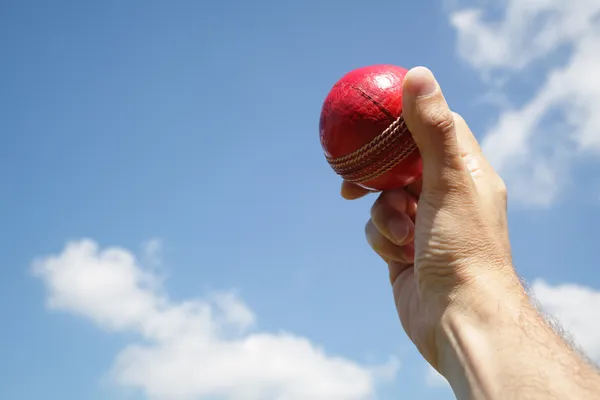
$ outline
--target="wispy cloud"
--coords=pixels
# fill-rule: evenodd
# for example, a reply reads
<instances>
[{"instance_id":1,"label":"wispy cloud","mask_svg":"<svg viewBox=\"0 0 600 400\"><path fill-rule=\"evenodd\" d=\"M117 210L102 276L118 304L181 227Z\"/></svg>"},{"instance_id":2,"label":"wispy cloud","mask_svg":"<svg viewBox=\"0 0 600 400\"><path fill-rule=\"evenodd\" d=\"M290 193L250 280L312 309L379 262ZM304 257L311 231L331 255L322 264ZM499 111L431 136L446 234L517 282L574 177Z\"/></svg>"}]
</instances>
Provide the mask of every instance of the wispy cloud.
<instances>
[{"instance_id":1,"label":"wispy cloud","mask_svg":"<svg viewBox=\"0 0 600 400\"><path fill-rule=\"evenodd\" d=\"M142 268L133 254L126 249L114 247L102 249L92 240L70 242L61 253L40 258L33 264L33 274L42 280L47 289L47 305L50 309L65 311L87 318L108 332L131 332L139 334L139 342L131 344L118 354L110 375L120 385L140 389L151 399L185 400L213 398L260 400L267 398L297 400L313 399L344 400L368 399L373 398L377 382L393 379L399 366L398 360L392 358L381 365L369 366L331 355L307 338L284 332L272 333L256 331L257 319L253 312L232 292L215 293L205 298L179 302L173 302L163 290L160 279L148 270Z\"/></svg>"},{"instance_id":2,"label":"wispy cloud","mask_svg":"<svg viewBox=\"0 0 600 400\"><path fill-rule=\"evenodd\" d=\"M529 68L542 76L542 82L534 93L526 93L529 98L524 104L514 105L515 101L503 106L495 124L486 133L482 144L484 151L508 183L512 198L524 204L536 206L549 206L559 197L561 188L569 182L569 165L581 155L600 153L600 115L597 111L600 100L600 2L593 0L577 0L571 1L551 0L533 1L507 0L500 14L492 15L491 9L479 8L458 9L448 17L458 34L457 52L496 90L498 77L503 80L501 86ZM562 51L566 54L566 61L556 62L552 56ZM507 100L524 94L520 92L505 92Z\"/></svg>"}]
</instances>

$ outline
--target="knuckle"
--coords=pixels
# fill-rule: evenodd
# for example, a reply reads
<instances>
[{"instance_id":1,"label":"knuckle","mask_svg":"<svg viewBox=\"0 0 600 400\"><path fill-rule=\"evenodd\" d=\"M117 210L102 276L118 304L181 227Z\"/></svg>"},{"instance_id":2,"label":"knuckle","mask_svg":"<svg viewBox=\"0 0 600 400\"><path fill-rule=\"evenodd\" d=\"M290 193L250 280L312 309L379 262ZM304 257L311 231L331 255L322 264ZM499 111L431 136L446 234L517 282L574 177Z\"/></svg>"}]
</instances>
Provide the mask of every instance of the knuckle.
<instances>
[{"instance_id":1,"label":"knuckle","mask_svg":"<svg viewBox=\"0 0 600 400\"><path fill-rule=\"evenodd\" d=\"M503 179L499 177L498 176L497 183L497 189L499 193L506 194L507 192L507 187Z\"/></svg>"},{"instance_id":2,"label":"knuckle","mask_svg":"<svg viewBox=\"0 0 600 400\"><path fill-rule=\"evenodd\" d=\"M368 243L372 250L384 259L402 261L406 258L402 247L393 244L381 234L375 226L372 220L368 221L365 227L365 231Z\"/></svg>"},{"instance_id":3,"label":"knuckle","mask_svg":"<svg viewBox=\"0 0 600 400\"><path fill-rule=\"evenodd\" d=\"M397 209L402 209L406 208L407 196L407 192L403 189L396 190L390 190L382 192L378 199L375 202L371 210L372 216L376 214L379 216L383 215L388 216L392 213Z\"/></svg>"},{"instance_id":4,"label":"knuckle","mask_svg":"<svg viewBox=\"0 0 600 400\"><path fill-rule=\"evenodd\" d=\"M372 234L373 224L371 219L369 219L365 225L364 230L364 232L367 237L367 238Z\"/></svg>"},{"instance_id":5,"label":"knuckle","mask_svg":"<svg viewBox=\"0 0 600 400\"><path fill-rule=\"evenodd\" d=\"M375 222L382 220L384 217L385 212L384 209L385 208L382 202L378 199L373 205L371 208L370 213L370 224L374 224L372 225L375 226Z\"/></svg>"},{"instance_id":6,"label":"knuckle","mask_svg":"<svg viewBox=\"0 0 600 400\"><path fill-rule=\"evenodd\" d=\"M508 191L506 184L503 179L499 176L497 176L496 185L496 191L499 197L504 201L507 201Z\"/></svg>"},{"instance_id":7,"label":"knuckle","mask_svg":"<svg viewBox=\"0 0 600 400\"><path fill-rule=\"evenodd\" d=\"M460 124L466 124L466 122L464 118L458 113L456 112L452 112L453 117L454 121L457 125Z\"/></svg>"},{"instance_id":8,"label":"knuckle","mask_svg":"<svg viewBox=\"0 0 600 400\"><path fill-rule=\"evenodd\" d=\"M438 103L434 103L429 109L427 113L426 119L426 123L432 128L443 133L447 133L453 131L455 127L455 121L453 113L444 105Z\"/></svg>"},{"instance_id":9,"label":"knuckle","mask_svg":"<svg viewBox=\"0 0 600 400\"><path fill-rule=\"evenodd\" d=\"M372 220L371 218L366 224L364 230L365 236L369 245L374 249L377 245L379 233Z\"/></svg>"}]
</instances>

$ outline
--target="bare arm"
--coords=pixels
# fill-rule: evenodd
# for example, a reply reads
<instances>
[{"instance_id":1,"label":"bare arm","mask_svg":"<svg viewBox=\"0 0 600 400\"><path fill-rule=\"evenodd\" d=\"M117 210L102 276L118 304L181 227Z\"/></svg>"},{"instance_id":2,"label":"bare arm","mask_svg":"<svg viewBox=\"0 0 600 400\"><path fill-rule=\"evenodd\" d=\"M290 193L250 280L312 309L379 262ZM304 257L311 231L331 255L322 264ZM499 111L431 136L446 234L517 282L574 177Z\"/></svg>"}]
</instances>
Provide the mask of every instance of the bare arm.
<instances>
[{"instance_id":1,"label":"bare arm","mask_svg":"<svg viewBox=\"0 0 600 400\"><path fill-rule=\"evenodd\" d=\"M443 318L438 338L439 370L449 381L458 399L500 399L504 400L521 399L569 399L587 400L598 399L600 395L600 376L596 368L560 336L531 303L524 292L513 292L509 295L500 291L497 296L490 295L488 301L479 301L480 307L473 313L455 312L451 311ZM512 303L506 299L511 298Z\"/></svg>"}]
</instances>

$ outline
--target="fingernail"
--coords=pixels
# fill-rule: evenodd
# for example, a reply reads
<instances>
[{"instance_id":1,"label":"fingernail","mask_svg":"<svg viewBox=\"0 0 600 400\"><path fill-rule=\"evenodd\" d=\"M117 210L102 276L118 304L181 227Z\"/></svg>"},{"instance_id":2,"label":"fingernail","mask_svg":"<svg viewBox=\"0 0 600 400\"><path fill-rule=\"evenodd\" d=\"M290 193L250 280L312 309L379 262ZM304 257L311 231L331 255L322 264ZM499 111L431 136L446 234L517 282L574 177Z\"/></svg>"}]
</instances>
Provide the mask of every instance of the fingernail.
<instances>
[{"instance_id":1,"label":"fingernail","mask_svg":"<svg viewBox=\"0 0 600 400\"><path fill-rule=\"evenodd\" d=\"M409 228L404 218L394 218L389 221L388 227L390 234L393 238L392 241L397 244L403 243L406 239L409 233Z\"/></svg>"},{"instance_id":2,"label":"fingernail","mask_svg":"<svg viewBox=\"0 0 600 400\"><path fill-rule=\"evenodd\" d=\"M417 67L412 69L409 73L410 75L407 84L406 90L410 91L410 93L416 97L428 96L434 93L438 90L438 84L432 72L428 69L424 67Z\"/></svg>"}]
</instances>

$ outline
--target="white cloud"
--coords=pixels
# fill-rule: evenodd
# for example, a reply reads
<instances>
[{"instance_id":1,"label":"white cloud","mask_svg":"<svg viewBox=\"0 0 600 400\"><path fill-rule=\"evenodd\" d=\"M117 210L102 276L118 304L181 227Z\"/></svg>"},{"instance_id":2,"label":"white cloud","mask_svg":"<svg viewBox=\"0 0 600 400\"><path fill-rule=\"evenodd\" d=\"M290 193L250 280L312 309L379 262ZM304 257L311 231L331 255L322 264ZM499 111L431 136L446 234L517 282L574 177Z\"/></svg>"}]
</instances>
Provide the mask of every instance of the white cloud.
<instances>
[{"instance_id":1,"label":"white cloud","mask_svg":"<svg viewBox=\"0 0 600 400\"><path fill-rule=\"evenodd\" d=\"M513 199L532 205L547 206L557 199L561 187L568 183L568 166L584 154L600 154L600 115L597 111L600 102L600 2L596 0L507 0L505 4L504 14L494 20L482 9L464 9L451 14L450 21L458 33L458 53L487 79L498 75L509 80L529 68L535 68L535 75L542 74L543 82L523 105L503 107L495 125L486 132L482 145L485 153L507 182ZM565 45L569 53L564 64L548 61L558 51L565 51ZM510 99L523 93L504 93Z\"/></svg>"},{"instance_id":2,"label":"white cloud","mask_svg":"<svg viewBox=\"0 0 600 400\"><path fill-rule=\"evenodd\" d=\"M498 18L491 9L473 8L462 9L451 14L450 21L458 34L458 46L461 56L477 68L486 70L502 68L513 70L518 70L539 59L563 45L572 43L587 35L594 25L600 6L596 0L506 0L499 4L504 5L502 15Z\"/></svg>"},{"instance_id":3,"label":"white cloud","mask_svg":"<svg viewBox=\"0 0 600 400\"><path fill-rule=\"evenodd\" d=\"M288 400L320 399L337 400L360 400L374 398L374 387L379 381L393 379L399 366L394 357L382 365L368 366L330 355L306 338L285 332L273 333L255 331L257 317L233 292L217 293L206 299L174 302L163 292L160 278L140 267L134 255L125 249L113 247L101 249L91 239L69 243L60 254L43 257L34 263L32 272L44 282L47 289L47 306L52 309L66 311L87 318L109 332L133 332L139 334L140 342L131 344L118 354L110 375L118 384L142 390L148 398L158 400L185 400L213 398L252 400L265 399Z\"/></svg>"},{"instance_id":4,"label":"white cloud","mask_svg":"<svg viewBox=\"0 0 600 400\"><path fill-rule=\"evenodd\" d=\"M600 291L587 287L575 284L564 284L553 286L542 280L536 280L532 286L532 291L535 297L545 311L557 320L559 324L569 335L576 345L584 351L588 357L596 362L600 363L600 321L597 317L600 306Z\"/></svg>"}]
</instances>

